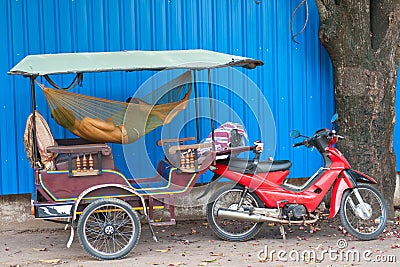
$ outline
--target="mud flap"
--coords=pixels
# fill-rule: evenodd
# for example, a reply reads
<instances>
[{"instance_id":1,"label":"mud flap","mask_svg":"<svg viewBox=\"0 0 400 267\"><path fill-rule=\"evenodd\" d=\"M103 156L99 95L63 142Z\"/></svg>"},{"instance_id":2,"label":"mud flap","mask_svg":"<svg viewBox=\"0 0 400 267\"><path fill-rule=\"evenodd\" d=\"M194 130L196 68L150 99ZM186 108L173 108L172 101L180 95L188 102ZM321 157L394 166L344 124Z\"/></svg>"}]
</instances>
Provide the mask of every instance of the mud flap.
<instances>
[{"instance_id":1,"label":"mud flap","mask_svg":"<svg viewBox=\"0 0 400 267\"><path fill-rule=\"evenodd\" d=\"M74 239L74 229L72 221L71 223L71 227L70 225L71 230L70 231L70 235L69 239L67 243L67 248L70 248Z\"/></svg>"}]
</instances>

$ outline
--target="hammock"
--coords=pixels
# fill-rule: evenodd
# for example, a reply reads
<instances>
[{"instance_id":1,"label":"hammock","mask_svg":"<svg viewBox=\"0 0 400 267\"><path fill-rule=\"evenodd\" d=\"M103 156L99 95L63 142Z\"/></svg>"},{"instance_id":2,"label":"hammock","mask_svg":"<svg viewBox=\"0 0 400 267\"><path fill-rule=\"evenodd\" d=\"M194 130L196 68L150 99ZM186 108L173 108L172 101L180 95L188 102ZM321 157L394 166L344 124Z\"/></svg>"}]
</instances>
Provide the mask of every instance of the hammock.
<instances>
[{"instance_id":1,"label":"hammock","mask_svg":"<svg viewBox=\"0 0 400 267\"><path fill-rule=\"evenodd\" d=\"M35 111L35 115L36 137L37 147L40 157L40 161L44 166L45 170L55 170L55 166L54 161L57 155L56 153L47 152L47 147L53 146L57 145L53 137L49 127L47 123L41 114L37 111ZM28 117L24 134L24 144L28 159L32 168L35 163L34 159L35 159L34 151L33 149L35 141L33 137L33 112Z\"/></svg>"},{"instance_id":2,"label":"hammock","mask_svg":"<svg viewBox=\"0 0 400 267\"><path fill-rule=\"evenodd\" d=\"M141 99L133 98L129 103L110 100L88 96L63 90L53 89L40 85L45 95L53 117L58 124L67 129L74 134L87 140L95 142L128 143L132 143L147 133L164 124L168 124L178 113L186 108L191 92L191 84L192 80L190 70L160 87Z\"/></svg>"}]
</instances>

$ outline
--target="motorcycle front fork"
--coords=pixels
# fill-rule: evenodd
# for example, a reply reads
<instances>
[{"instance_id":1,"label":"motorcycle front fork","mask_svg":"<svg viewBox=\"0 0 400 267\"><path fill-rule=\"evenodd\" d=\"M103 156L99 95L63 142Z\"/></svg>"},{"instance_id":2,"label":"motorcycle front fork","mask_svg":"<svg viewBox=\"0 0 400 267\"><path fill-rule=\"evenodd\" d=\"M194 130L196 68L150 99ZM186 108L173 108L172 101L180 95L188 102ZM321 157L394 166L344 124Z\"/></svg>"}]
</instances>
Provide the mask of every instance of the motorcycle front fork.
<instances>
[{"instance_id":1,"label":"motorcycle front fork","mask_svg":"<svg viewBox=\"0 0 400 267\"><path fill-rule=\"evenodd\" d=\"M357 210L360 210L363 214L364 215L359 217L367 217L367 218L371 216L371 212L368 208L366 204L363 199L358 190L358 188L353 188L354 195L355 195L359 204L358 206L355 204L351 197L347 198L349 199L349 203L354 213L357 214Z\"/></svg>"}]
</instances>

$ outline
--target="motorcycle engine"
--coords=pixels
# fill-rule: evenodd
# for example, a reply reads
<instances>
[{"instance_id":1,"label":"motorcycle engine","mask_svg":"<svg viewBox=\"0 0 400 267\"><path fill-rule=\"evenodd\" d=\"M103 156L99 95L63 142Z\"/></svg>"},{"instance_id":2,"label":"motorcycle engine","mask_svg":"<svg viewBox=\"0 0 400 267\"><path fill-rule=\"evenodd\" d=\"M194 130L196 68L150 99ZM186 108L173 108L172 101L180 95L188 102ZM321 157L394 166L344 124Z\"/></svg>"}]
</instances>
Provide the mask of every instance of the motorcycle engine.
<instances>
[{"instance_id":1,"label":"motorcycle engine","mask_svg":"<svg viewBox=\"0 0 400 267\"><path fill-rule=\"evenodd\" d=\"M308 214L304 205L294 204L288 204L284 206L283 211L283 215L288 218L294 220L303 220L303 217Z\"/></svg>"}]
</instances>

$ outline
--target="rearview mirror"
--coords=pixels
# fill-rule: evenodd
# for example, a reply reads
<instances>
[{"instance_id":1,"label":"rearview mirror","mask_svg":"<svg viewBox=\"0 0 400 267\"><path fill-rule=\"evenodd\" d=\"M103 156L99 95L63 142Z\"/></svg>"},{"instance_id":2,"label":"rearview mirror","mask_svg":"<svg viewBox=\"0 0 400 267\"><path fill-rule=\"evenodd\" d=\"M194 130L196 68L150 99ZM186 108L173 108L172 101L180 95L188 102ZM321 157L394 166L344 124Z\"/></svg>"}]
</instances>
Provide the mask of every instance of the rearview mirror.
<instances>
[{"instance_id":1,"label":"rearview mirror","mask_svg":"<svg viewBox=\"0 0 400 267\"><path fill-rule=\"evenodd\" d=\"M334 121L335 123L338 118L338 114L336 113L332 116L331 121L332 125L334 123Z\"/></svg>"},{"instance_id":2,"label":"rearview mirror","mask_svg":"<svg viewBox=\"0 0 400 267\"><path fill-rule=\"evenodd\" d=\"M297 138L301 136L301 133L297 130L292 130L290 133L290 137L293 138Z\"/></svg>"}]
</instances>

